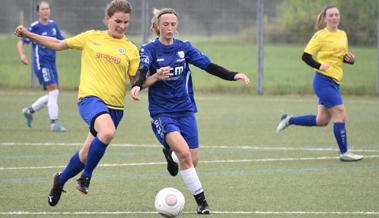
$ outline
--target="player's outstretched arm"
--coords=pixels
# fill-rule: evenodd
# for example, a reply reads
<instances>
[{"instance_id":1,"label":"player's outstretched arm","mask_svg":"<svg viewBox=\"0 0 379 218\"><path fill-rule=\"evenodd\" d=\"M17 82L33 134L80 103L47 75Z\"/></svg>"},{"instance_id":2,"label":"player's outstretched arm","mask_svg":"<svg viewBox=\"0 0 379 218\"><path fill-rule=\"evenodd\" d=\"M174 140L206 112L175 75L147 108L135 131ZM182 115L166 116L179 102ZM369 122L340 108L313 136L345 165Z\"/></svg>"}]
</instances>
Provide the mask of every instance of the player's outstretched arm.
<instances>
[{"instance_id":1,"label":"player's outstretched arm","mask_svg":"<svg viewBox=\"0 0 379 218\"><path fill-rule=\"evenodd\" d=\"M21 25L17 27L15 32L16 36L21 37L28 38L32 41L36 43L51 49L57 51L63 50L68 48L68 46L65 40L60 40L53 37L46 36L42 36L28 31L24 26Z\"/></svg>"},{"instance_id":2,"label":"player's outstretched arm","mask_svg":"<svg viewBox=\"0 0 379 218\"><path fill-rule=\"evenodd\" d=\"M241 73L237 73L234 77L234 80L239 81L241 81L243 84L248 85L250 83L250 79L248 78L246 74Z\"/></svg>"},{"instance_id":3,"label":"player's outstretched arm","mask_svg":"<svg viewBox=\"0 0 379 218\"><path fill-rule=\"evenodd\" d=\"M248 77L245 74L241 73L233 72L228 70L223 67L213 63L210 63L207 68L203 69L207 72L222 79L230 81L237 81L237 80L241 81L246 85L250 83L250 81Z\"/></svg>"}]
</instances>

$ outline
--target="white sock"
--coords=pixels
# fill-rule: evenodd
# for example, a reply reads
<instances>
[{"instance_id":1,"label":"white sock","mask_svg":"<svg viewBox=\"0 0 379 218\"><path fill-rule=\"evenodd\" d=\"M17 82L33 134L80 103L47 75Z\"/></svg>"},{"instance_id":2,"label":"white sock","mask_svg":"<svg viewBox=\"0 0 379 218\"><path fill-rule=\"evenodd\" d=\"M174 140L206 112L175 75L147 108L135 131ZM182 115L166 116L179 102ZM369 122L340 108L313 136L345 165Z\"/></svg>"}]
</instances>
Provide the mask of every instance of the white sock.
<instances>
[{"instance_id":1,"label":"white sock","mask_svg":"<svg viewBox=\"0 0 379 218\"><path fill-rule=\"evenodd\" d=\"M60 90L56 89L55 90L48 92L48 104L47 102L48 111L50 119L50 120L54 120L58 119L58 99L59 91Z\"/></svg>"},{"instance_id":2,"label":"white sock","mask_svg":"<svg viewBox=\"0 0 379 218\"><path fill-rule=\"evenodd\" d=\"M191 168L183 170L180 170L181 175L184 181L184 182L190 191L192 195L196 195L204 191L201 185L200 181L196 172L195 168L192 166Z\"/></svg>"},{"instance_id":3,"label":"white sock","mask_svg":"<svg viewBox=\"0 0 379 218\"><path fill-rule=\"evenodd\" d=\"M44 107L45 107L48 101L48 95L43 95L45 96L42 96L35 101L31 106L32 108L35 112L38 111Z\"/></svg>"}]
</instances>

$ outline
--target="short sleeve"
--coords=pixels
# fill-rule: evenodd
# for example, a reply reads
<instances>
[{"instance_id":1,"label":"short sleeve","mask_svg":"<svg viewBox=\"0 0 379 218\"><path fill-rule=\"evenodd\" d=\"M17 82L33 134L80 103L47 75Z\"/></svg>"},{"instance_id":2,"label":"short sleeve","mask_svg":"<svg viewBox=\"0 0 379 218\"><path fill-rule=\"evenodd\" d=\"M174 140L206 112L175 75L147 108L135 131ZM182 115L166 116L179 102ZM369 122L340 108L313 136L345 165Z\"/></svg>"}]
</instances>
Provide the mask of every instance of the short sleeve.
<instances>
[{"instance_id":1,"label":"short sleeve","mask_svg":"<svg viewBox=\"0 0 379 218\"><path fill-rule=\"evenodd\" d=\"M192 46L190 42L186 41L185 43L186 47L186 58L188 63L193 64L193 65L202 69L206 69L211 62L211 60L204 54L194 47Z\"/></svg>"},{"instance_id":2,"label":"short sleeve","mask_svg":"<svg viewBox=\"0 0 379 218\"><path fill-rule=\"evenodd\" d=\"M60 40L64 40L64 38L58 25L54 22L54 23L56 30L56 38Z\"/></svg>"},{"instance_id":3,"label":"short sleeve","mask_svg":"<svg viewBox=\"0 0 379 218\"><path fill-rule=\"evenodd\" d=\"M136 47L130 55L129 53L129 66L128 75L131 76L135 76L140 63L140 56Z\"/></svg>"},{"instance_id":4,"label":"short sleeve","mask_svg":"<svg viewBox=\"0 0 379 218\"><path fill-rule=\"evenodd\" d=\"M152 59L153 61L152 52L151 53L150 48L144 45L142 45L139 51L140 56L141 60L141 66L148 68L150 67L151 63Z\"/></svg>"},{"instance_id":5,"label":"short sleeve","mask_svg":"<svg viewBox=\"0 0 379 218\"><path fill-rule=\"evenodd\" d=\"M79 50L83 49L84 46L87 40L94 31L95 30L91 30L84 32L72 37L68 38L65 40L69 48L74 49L79 49Z\"/></svg>"},{"instance_id":6,"label":"short sleeve","mask_svg":"<svg viewBox=\"0 0 379 218\"><path fill-rule=\"evenodd\" d=\"M319 50L321 45L320 40L320 34L316 33L315 33L310 40L304 50L304 52L312 55L316 54Z\"/></svg>"}]
</instances>

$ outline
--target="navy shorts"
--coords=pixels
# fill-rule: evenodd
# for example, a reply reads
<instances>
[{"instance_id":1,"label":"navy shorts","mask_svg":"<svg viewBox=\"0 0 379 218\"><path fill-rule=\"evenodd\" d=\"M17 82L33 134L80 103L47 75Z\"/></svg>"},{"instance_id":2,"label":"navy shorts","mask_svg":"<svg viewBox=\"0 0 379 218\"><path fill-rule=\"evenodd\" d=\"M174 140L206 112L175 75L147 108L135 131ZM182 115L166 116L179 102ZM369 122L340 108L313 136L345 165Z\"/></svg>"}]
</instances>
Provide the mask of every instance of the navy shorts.
<instances>
[{"instance_id":1,"label":"navy shorts","mask_svg":"<svg viewBox=\"0 0 379 218\"><path fill-rule=\"evenodd\" d=\"M46 88L46 86L52 84L58 84L58 74L56 68L57 67L53 64L49 65L40 65L39 68L37 68L35 67L34 71L37 78L38 78L40 85L42 85L45 90Z\"/></svg>"},{"instance_id":2,"label":"navy shorts","mask_svg":"<svg viewBox=\"0 0 379 218\"><path fill-rule=\"evenodd\" d=\"M166 114L162 114L158 115L151 119L151 125L154 133L159 142L168 150L169 146L166 142L165 139L166 134L176 131L181 133L188 145L190 149L194 149L199 147L198 132L197 124L195 116L193 113L184 113L186 114L172 115Z\"/></svg>"},{"instance_id":3,"label":"navy shorts","mask_svg":"<svg viewBox=\"0 0 379 218\"><path fill-rule=\"evenodd\" d=\"M82 99L78 102L78 106L79 112L82 118L89 126L91 133L95 136L96 136L96 132L94 129L94 124L95 120L99 115L107 113L110 114L111 117L115 126L115 128L117 128L119 123L121 120L123 116L123 110L117 110L108 108L103 100L95 96L87 96Z\"/></svg>"},{"instance_id":4,"label":"navy shorts","mask_svg":"<svg viewBox=\"0 0 379 218\"><path fill-rule=\"evenodd\" d=\"M314 75L313 83L313 87L314 91L318 98L318 104L323 105L328 109L333 107L339 105L343 104L342 95L341 97L340 91L339 84L332 79L333 78L324 75L320 73L316 72Z\"/></svg>"}]
</instances>

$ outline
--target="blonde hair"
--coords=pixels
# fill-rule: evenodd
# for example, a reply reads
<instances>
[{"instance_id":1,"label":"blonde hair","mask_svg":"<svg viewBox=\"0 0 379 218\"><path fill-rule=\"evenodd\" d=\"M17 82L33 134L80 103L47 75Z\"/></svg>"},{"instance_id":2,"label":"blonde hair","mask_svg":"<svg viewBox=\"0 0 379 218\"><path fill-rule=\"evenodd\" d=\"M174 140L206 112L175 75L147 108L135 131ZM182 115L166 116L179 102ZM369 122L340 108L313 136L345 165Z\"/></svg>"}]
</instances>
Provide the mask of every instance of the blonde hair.
<instances>
[{"instance_id":1,"label":"blonde hair","mask_svg":"<svg viewBox=\"0 0 379 218\"><path fill-rule=\"evenodd\" d=\"M163 8L159 10L159 9L154 8L152 14L153 12L153 16L151 20L151 28L150 26L151 31L157 35L158 36L160 36L160 32L158 27L158 23L161 16L165 14L175 14L173 15L177 16L177 14L175 10L171 8Z\"/></svg>"},{"instance_id":2,"label":"blonde hair","mask_svg":"<svg viewBox=\"0 0 379 218\"><path fill-rule=\"evenodd\" d=\"M128 14L129 14L132 12L132 8L130 4L127 0L113 0L108 4L107 5L105 11L105 17L111 17L117 12L122 12Z\"/></svg>"},{"instance_id":3,"label":"blonde hair","mask_svg":"<svg viewBox=\"0 0 379 218\"><path fill-rule=\"evenodd\" d=\"M325 19L327 10L331 9L332 8L338 8L334 5L328 5L330 6L326 6L318 15L316 19L316 20L314 28L317 30L318 30L322 29L324 24L325 24Z\"/></svg>"}]
</instances>

